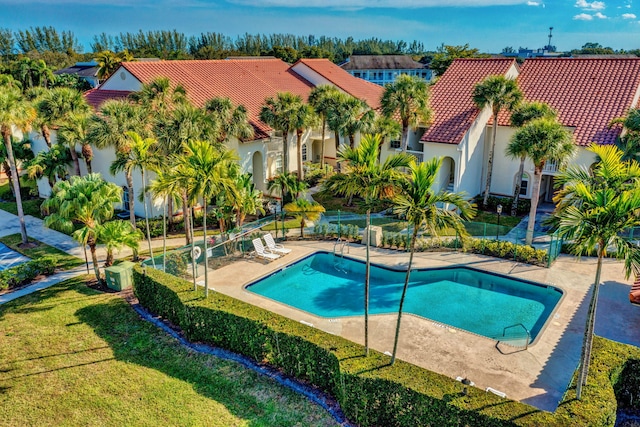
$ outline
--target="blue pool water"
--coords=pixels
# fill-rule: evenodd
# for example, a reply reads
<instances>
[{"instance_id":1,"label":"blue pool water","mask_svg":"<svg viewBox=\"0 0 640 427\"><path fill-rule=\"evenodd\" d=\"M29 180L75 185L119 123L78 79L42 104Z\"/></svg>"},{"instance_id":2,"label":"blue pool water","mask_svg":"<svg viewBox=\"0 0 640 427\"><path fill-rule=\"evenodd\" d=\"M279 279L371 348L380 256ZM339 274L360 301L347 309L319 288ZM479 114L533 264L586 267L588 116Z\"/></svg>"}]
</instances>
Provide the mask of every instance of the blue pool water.
<instances>
[{"instance_id":1,"label":"blue pool water","mask_svg":"<svg viewBox=\"0 0 640 427\"><path fill-rule=\"evenodd\" d=\"M533 341L562 296L562 291L557 288L502 276L465 267L448 267L433 269L413 270L405 302L404 311L491 338L499 338L505 327L521 323L530 331ZM318 252L247 286L249 291L322 317L332 318L363 315L365 263L347 258L335 258L332 253ZM370 279L370 314L384 314L397 312L406 273L372 265Z\"/></svg>"}]
</instances>

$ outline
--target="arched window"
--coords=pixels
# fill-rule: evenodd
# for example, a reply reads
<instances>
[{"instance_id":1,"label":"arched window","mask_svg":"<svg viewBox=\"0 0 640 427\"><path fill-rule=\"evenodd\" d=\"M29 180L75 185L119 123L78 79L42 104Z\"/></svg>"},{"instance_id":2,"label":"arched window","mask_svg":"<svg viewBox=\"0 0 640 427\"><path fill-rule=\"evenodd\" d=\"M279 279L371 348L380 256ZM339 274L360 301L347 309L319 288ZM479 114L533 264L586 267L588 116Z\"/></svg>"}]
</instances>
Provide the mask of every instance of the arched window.
<instances>
[{"instance_id":1,"label":"arched window","mask_svg":"<svg viewBox=\"0 0 640 427\"><path fill-rule=\"evenodd\" d=\"M522 178L520 186L520 190L519 195L522 196L526 196L528 195L529 185L530 179L528 173L523 173ZM516 175L516 181L518 177Z\"/></svg>"},{"instance_id":2,"label":"arched window","mask_svg":"<svg viewBox=\"0 0 640 427\"><path fill-rule=\"evenodd\" d=\"M301 151L302 161L305 162L307 161L307 144L302 144Z\"/></svg>"}]
</instances>

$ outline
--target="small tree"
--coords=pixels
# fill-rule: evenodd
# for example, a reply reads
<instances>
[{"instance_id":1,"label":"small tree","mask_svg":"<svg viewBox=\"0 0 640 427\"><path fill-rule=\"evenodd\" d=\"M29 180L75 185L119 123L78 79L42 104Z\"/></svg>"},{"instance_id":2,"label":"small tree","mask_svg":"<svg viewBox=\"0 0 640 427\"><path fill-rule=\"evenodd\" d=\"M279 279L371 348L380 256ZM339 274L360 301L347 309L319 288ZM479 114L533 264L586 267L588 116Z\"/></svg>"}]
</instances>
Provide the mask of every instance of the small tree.
<instances>
[{"instance_id":1,"label":"small tree","mask_svg":"<svg viewBox=\"0 0 640 427\"><path fill-rule=\"evenodd\" d=\"M123 247L127 247L135 251L139 250L139 242L143 237L142 233L138 229L134 229L128 221L118 220L107 222L97 228L97 243L104 244L107 252L107 256L105 262L105 267L112 266L114 258L113 251L120 251Z\"/></svg>"},{"instance_id":2,"label":"small tree","mask_svg":"<svg viewBox=\"0 0 640 427\"><path fill-rule=\"evenodd\" d=\"M300 226L301 238L304 238L304 230L307 221L316 221L320 219L322 213L325 212L325 208L316 202L310 202L304 198L300 198L284 206L285 211L293 216L300 221Z\"/></svg>"}]
</instances>

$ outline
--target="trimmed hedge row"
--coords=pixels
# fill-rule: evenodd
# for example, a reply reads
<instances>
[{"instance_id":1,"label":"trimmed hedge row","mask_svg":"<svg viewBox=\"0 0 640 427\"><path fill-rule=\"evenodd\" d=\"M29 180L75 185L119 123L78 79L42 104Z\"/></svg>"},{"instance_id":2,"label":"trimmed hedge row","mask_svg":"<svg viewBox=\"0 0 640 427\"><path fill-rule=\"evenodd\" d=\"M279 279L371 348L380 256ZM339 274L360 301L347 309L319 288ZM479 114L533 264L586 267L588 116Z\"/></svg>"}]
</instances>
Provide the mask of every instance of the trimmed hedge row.
<instances>
[{"instance_id":1,"label":"trimmed hedge row","mask_svg":"<svg viewBox=\"0 0 640 427\"><path fill-rule=\"evenodd\" d=\"M53 256L47 256L41 258L32 260L11 268L1 271L0 272L0 290L8 289L24 285L29 283L35 278L40 275L50 275L55 272L55 268L58 262L58 258Z\"/></svg>"},{"instance_id":2,"label":"trimmed hedge row","mask_svg":"<svg viewBox=\"0 0 640 427\"><path fill-rule=\"evenodd\" d=\"M640 358L640 350L596 337L589 383L583 390L583 401L575 401L575 388L569 388L564 400L553 414L476 389L466 396L462 394L462 385L450 378L401 361L389 367L390 357L374 351L365 359L362 346L216 292L205 300L201 292L194 292L192 283L149 268L145 273L137 266L134 271L134 291L141 304L154 313L163 317L182 329L187 339L212 344L250 357L261 363L267 363L294 377L305 380L335 397L350 420L362 426L414 427L419 426L614 426L616 411L616 399L612 384L617 384L626 361L631 357Z\"/></svg>"}]
</instances>

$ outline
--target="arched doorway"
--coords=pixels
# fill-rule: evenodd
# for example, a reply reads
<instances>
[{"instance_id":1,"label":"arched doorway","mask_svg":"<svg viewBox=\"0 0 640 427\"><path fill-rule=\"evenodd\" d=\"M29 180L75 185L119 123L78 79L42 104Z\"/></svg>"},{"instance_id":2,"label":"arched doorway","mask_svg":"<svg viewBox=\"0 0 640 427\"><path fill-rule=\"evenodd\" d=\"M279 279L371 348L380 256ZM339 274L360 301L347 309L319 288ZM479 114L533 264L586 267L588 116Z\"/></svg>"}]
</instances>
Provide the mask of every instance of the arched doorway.
<instances>
[{"instance_id":1,"label":"arched doorway","mask_svg":"<svg viewBox=\"0 0 640 427\"><path fill-rule=\"evenodd\" d=\"M451 192L455 191L455 161L450 157L444 157L442 163L440 171L440 175L441 189L443 189Z\"/></svg>"},{"instance_id":2,"label":"arched doorway","mask_svg":"<svg viewBox=\"0 0 640 427\"><path fill-rule=\"evenodd\" d=\"M252 161L253 179L256 189L264 192L266 191L264 170L263 157L261 151L257 151L253 153Z\"/></svg>"}]
</instances>

